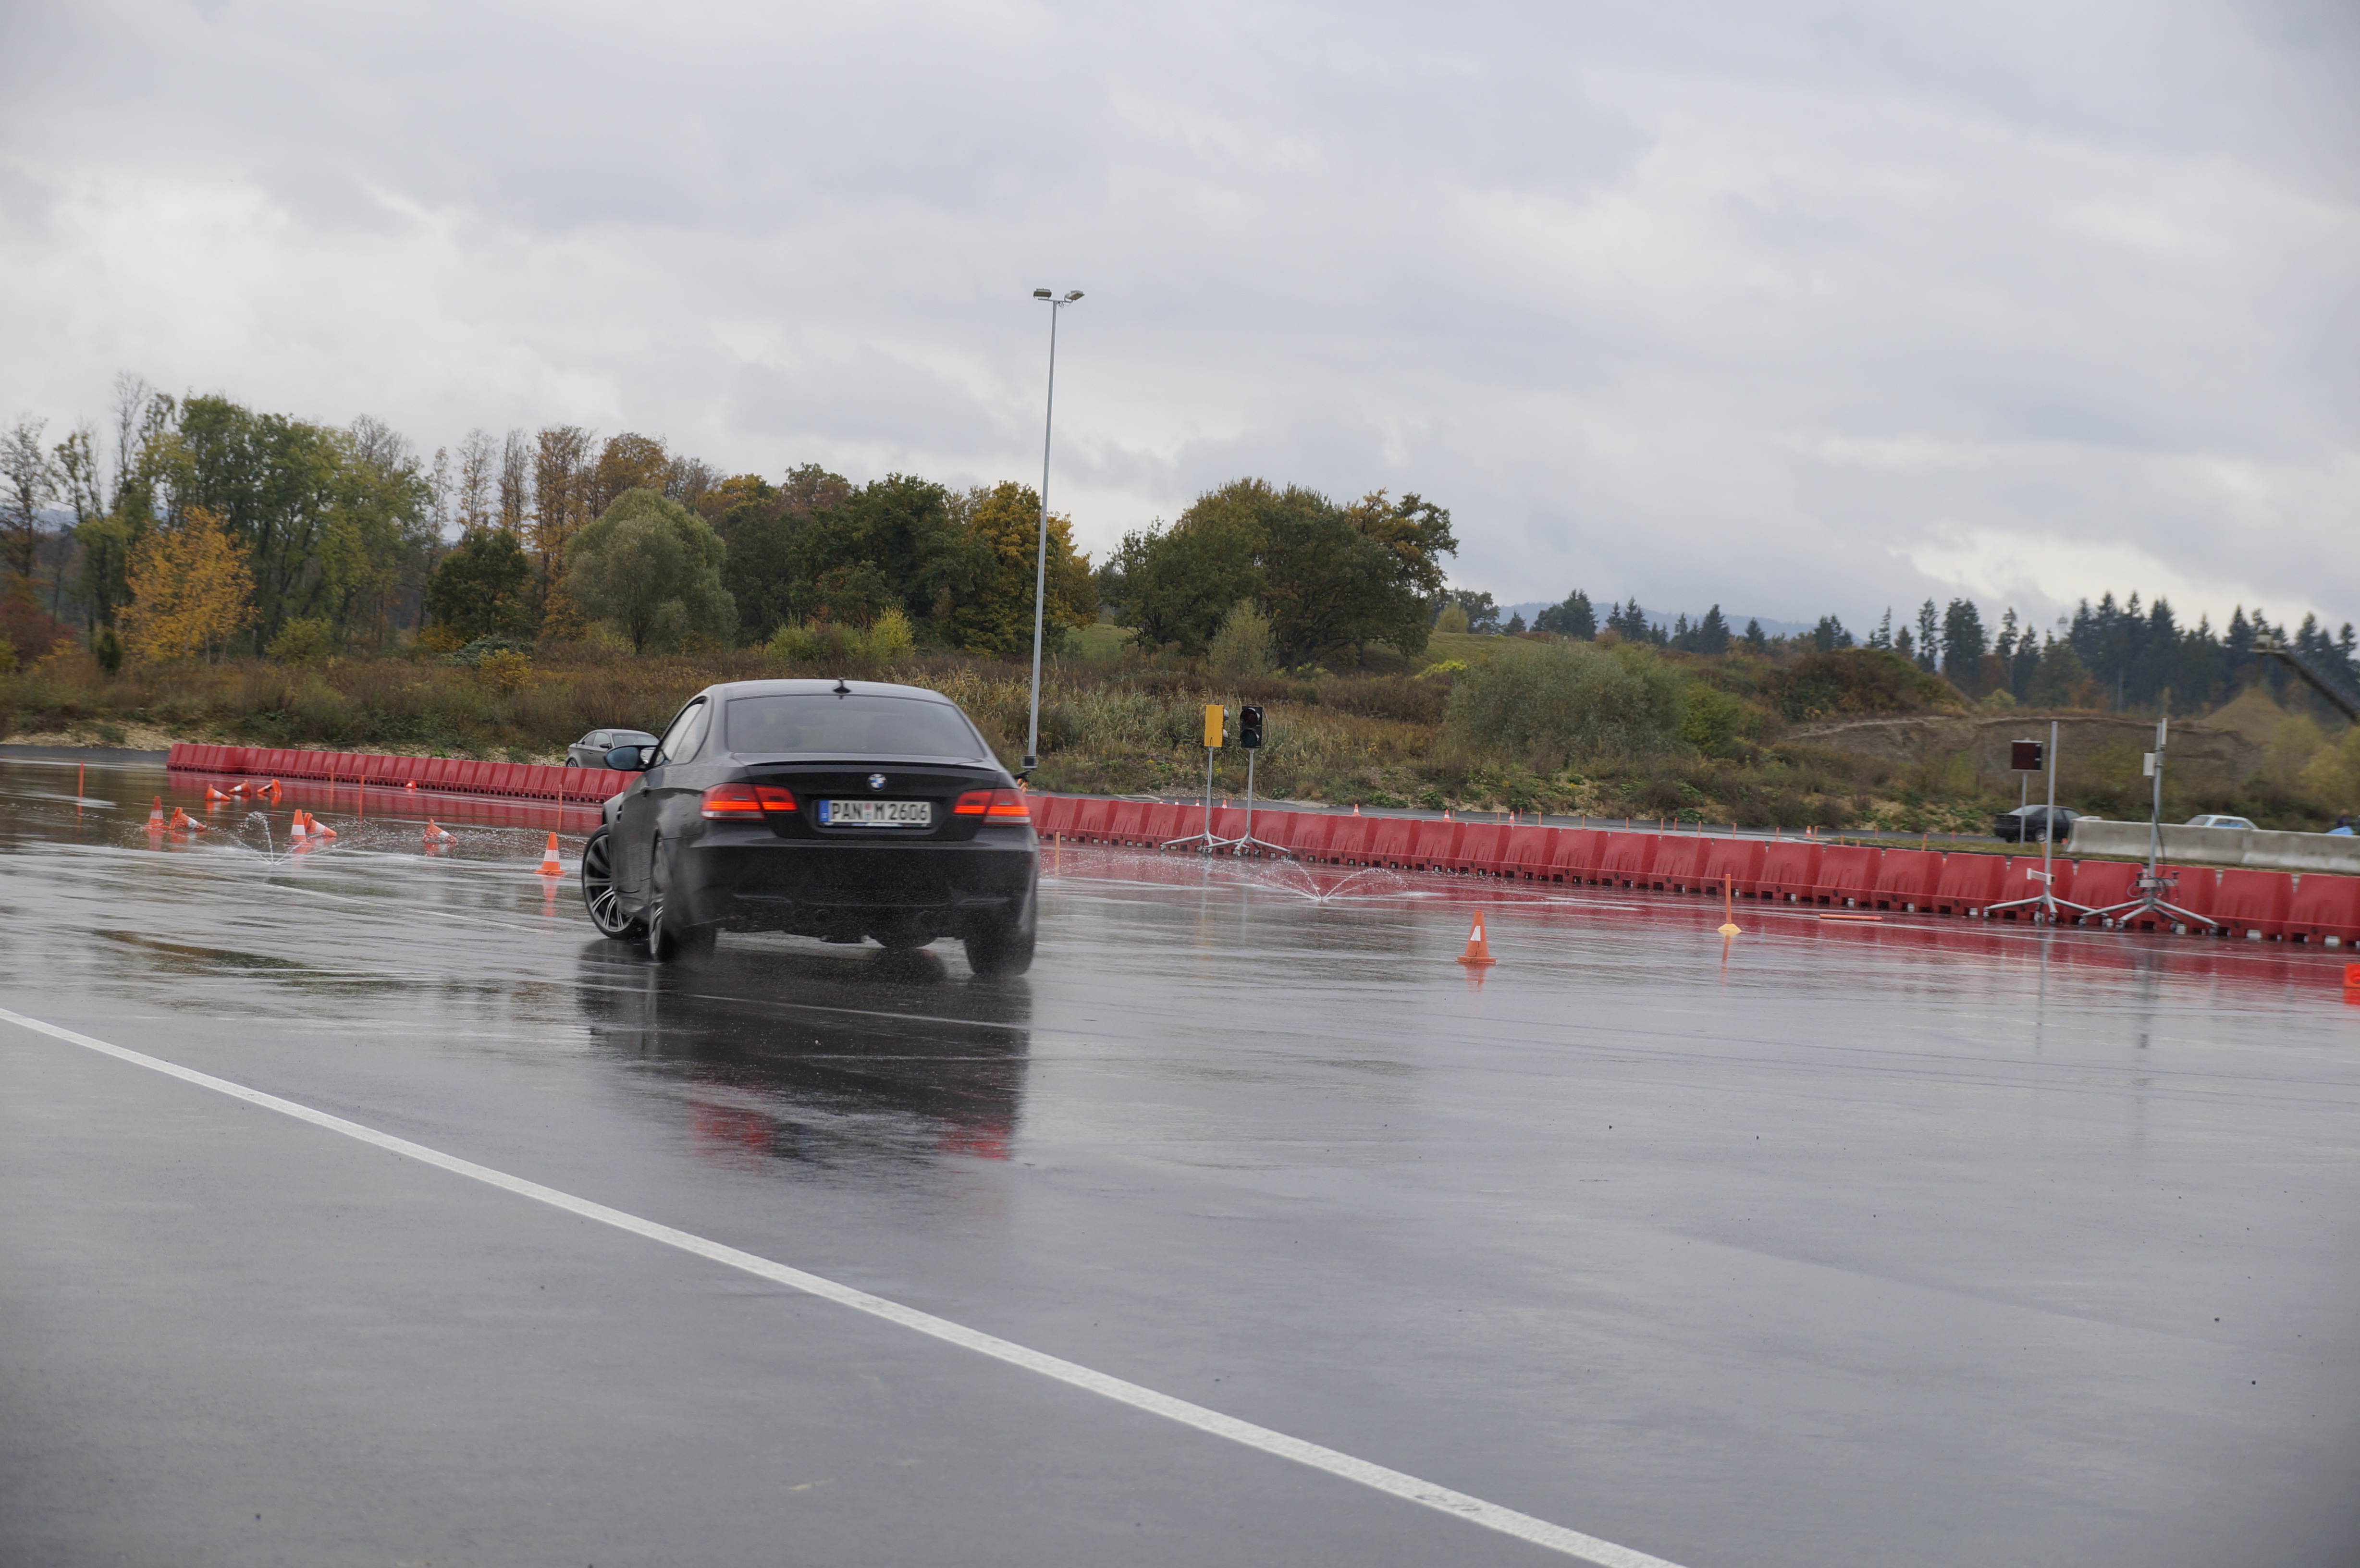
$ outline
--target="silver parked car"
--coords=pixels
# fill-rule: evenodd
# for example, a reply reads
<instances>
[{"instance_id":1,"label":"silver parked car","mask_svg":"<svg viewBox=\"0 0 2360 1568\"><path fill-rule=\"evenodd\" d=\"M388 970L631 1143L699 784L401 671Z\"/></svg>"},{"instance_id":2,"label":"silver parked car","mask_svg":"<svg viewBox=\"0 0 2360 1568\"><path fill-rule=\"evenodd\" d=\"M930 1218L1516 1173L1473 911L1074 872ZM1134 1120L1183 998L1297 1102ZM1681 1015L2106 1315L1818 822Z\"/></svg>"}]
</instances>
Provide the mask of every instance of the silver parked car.
<instances>
[{"instance_id":1,"label":"silver parked car","mask_svg":"<svg viewBox=\"0 0 2360 1568\"><path fill-rule=\"evenodd\" d=\"M2256 825L2248 819L2233 815L2208 813L2191 818L2185 825L2191 827L2256 831Z\"/></svg>"},{"instance_id":2,"label":"silver parked car","mask_svg":"<svg viewBox=\"0 0 2360 1568\"><path fill-rule=\"evenodd\" d=\"M655 746L659 737L646 732L629 729L600 729L589 733L569 746L565 768L606 768L606 755L611 750L625 746Z\"/></svg>"}]
</instances>

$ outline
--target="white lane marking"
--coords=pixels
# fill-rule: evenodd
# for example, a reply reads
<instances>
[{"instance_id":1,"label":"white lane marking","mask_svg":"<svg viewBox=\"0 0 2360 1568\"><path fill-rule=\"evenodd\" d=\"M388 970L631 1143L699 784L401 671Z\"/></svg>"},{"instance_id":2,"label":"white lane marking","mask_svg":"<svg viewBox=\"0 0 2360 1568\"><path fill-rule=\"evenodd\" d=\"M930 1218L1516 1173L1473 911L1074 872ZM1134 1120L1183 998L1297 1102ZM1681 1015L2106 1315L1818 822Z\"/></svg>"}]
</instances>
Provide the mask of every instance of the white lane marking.
<instances>
[{"instance_id":1,"label":"white lane marking","mask_svg":"<svg viewBox=\"0 0 2360 1568\"><path fill-rule=\"evenodd\" d=\"M1297 1439L734 1247L467 1160L266 1093L0 1007L0 1020L195 1084L545 1204L754 1275L1248 1447L1282 1457L1533 1544L1607 1568L1678 1568L1667 1562L1304 1440Z\"/></svg>"}]
</instances>

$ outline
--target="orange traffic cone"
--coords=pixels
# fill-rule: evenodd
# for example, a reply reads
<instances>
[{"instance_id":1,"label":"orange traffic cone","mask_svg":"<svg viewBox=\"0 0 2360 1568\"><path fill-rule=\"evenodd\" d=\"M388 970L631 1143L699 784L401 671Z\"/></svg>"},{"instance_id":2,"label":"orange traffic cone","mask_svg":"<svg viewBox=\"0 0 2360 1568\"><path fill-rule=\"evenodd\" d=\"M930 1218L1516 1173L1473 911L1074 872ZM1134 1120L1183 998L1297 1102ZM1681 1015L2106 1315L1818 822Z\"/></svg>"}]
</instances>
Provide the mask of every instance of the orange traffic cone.
<instances>
[{"instance_id":1,"label":"orange traffic cone","mask_svg":"<svg viewBox=\"0 0 2360 1568\"><path fill-rule=\"evenodd\" d=\"M414 792L418 787L417 783L414 779L407 782L405 788L407 790Z\"/></svg>"},{"instance_id":2,"label":"orange traffic cone","mask_svg":"<svg viewBox=\"0 0 2360 1568\"><path fill-rule=\"evenodd\" d=\"M427 846L432 847L455 842L455 835L442 828L431 819L424 831L424 842Z\"/></svg>"},{"instance_id":3,"label":"orange traffic cone","mask_svg":"<svg viewBox=\"0 0 2360 1568\"><path fill-rule=\"evenodd\" d=\"M205 799L208 806L230 802L231 797L214 787L207 786Z\"/></svg>"},{"instance_id":4,"label":"orange traffic cone","mask_svg":"<svg viewBox=\"0 0 2360 1568\"><path fill-rule=\"evenodd\" d=\"M248 785L242 779L233 783L228 793L233 796L243 796L248 792Z\"/></svg>"},{"instance_id":5,"label":"orange traffic cone","mask_svg":"<svg viewBox=\"0 0 2360 1568\"><path fill-rule=\"evenodd\" d=\"M332 839L337 836L336 833L306 811L304 814L306 824L311 836L319 838Z\"/></svg>"},{"instance_id":6,"label":"orange traffic cone","mask_svg":"<svg viewBox=\"0 0 2360 1568\"><path fill-rule=\"evenodd\" d=\"M258 792L268 795L275 805L283 794L279 780L273 779Z\"/></svg>"},{"instance_id":7,"label":"orange traffic cone","mask_svg":"<svg viewBox=\"0 0 2360 1568\"><path fill-rule=\"evenodd\" d=\"M290 835L290 841L300 841L308 837L308 830L305 823L303 811L298 808L292 818Z\"/></svg>"},{"instance_id":8,"label":"orange traffic cone","mask_svg":"<svg viewBox=\"0 0 2360 1568\"><path fill-rule=\"evenodd\" d=\"M161 804L160 797L155 797L148 824L148 831L152 833L164 831L167 823Z\"/></svg>"},{"instance_id":9,"label":"orange traffic cone","mask_svg":"<svg viewBox=\"0 0 2360 1568\"><path fill-rule=\"evenodd\" d=\"M170 831L177 833L207 832L205 824L189 817L182 809L176 807L169 824Z\"/></svg>"},{"instance_id":10,"label":"orange traffic cone","mask_svg":"<svg viewBox=\"0 0 2360 1568\"><path fill-rule=\"evenodd\" d=\"M1479 909L1474 916L1467 948L1458 961L1464 965L1485 966L1495 964L1497 961L1489 952L1486 940L1483 913Z\"/></svg>"},{"instance_id":11,"label":"orange traffic cone","mask_svg":"<svg viewBox=\"0 0 2360 1568\"><path fill-rule=\"evenodd\" d=\"M559 859L558 838L553 831L548 834L544 856L539 869L539 875L554 877L563 876L563 870Z\"/></svg>"}]
</instances>

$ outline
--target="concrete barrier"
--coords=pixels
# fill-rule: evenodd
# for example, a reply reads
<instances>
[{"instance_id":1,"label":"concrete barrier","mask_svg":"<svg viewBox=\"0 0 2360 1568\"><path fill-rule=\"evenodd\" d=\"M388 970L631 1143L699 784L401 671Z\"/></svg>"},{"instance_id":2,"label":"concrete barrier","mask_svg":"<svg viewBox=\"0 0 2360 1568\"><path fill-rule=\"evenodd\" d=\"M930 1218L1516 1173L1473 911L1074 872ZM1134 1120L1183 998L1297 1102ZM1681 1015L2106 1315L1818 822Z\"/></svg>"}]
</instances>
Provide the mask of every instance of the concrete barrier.
<instances>
[{"instance_id":1,"label":"concrete barrier","mask_svg":"<svg viewBox=\"0 0 2360 1568\"><path fill-rule=\"evenodd\" d=\"M2165 825L2161 830L2163 858L2169 862L2265 870L2360 874L2360 836ZM2101 855L2144 859L2149 850L2149 826L2139 822L2079 820L2073 824L2068 845L2074 855Z\"/></svg>"}]
</instances>

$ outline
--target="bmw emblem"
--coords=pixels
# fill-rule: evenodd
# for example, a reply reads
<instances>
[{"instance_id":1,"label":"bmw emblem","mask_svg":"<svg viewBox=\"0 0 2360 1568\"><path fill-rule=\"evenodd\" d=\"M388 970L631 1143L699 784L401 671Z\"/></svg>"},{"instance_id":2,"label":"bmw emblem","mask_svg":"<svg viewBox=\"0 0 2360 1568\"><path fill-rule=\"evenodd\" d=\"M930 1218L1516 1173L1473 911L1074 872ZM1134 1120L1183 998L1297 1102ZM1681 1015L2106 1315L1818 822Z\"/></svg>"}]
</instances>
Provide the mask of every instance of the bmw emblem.
<instances>
[{"instance_id":1,"label":"bmw emblem","mask_svg":"<svg viewBox=\"0 0 2360 1568\"><path fill-rule=\"evenodd\" d=\"M880 773L870 775L868 781L872 790L881 790L886 785L887 779L885 775Z\"/></svg>"}]
</instances>

